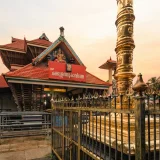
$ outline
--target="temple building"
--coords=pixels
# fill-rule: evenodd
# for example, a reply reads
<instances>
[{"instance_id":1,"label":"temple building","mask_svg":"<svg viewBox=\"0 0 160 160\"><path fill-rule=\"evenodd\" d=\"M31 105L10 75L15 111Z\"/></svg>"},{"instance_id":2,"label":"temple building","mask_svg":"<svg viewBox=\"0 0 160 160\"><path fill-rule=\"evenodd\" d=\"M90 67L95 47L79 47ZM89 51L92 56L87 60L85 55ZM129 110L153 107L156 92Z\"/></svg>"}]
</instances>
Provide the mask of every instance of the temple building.
<instances>
[{"instance_id":1,"label":"temple building","mask_svg":"<svg viewBox=\"0 0 160 160\"><path fill-rule=\"evenodd\" d=\"M0 48L0 52L2 60L4 64L10 71L3 75L11 91L14 98L14 102L16 103L17 110L22 111L42 111L51 108L50 100L63 99L61 100L70 99L75 100L79 95L84 96L86 92L104 94L104 90L106 92L111 84L102 80L97 77L86 71L86 67L65 38L64 35L64 29L62 26L60 29L60 35L58 39L52 43L47 37L44 32L38 39L28 41L30 40L13 38L11 44L1 45Z\"/></svg>"},{"instance_id":2,"label":"temple building","mask_svg":"<svg viewBox=\"0 0 160 160\"><path fill-rule=\"evenodd\" d=\"M114 76L117 64L117 62L116 61L111 59L111 56L110 59L109 59L103 64L98 68L108 70L108 82L111 84L113 84L113 76ZM109 94L112 94L113 90L114 85L113 87L113 85L109 87Z\"/></svg>"},{"instance_id":3,"label":"temple building","mask_svg":"<svg viewBox=\"0 0 160 160\"><path fill-rule=\"evenodd\" d=\"M2 45L0 45L0 52L2 60L6 67L11 71L13 71L23 67L28 64L32 62L32 58L33 59L39 55L43 51L53 43L49 41L49 40L45 34L44 32L38 39L36 39L29 41L24 38L23 40L21 39L13 38L13 36L10 44Z\"/></svg>"}]
</instances>

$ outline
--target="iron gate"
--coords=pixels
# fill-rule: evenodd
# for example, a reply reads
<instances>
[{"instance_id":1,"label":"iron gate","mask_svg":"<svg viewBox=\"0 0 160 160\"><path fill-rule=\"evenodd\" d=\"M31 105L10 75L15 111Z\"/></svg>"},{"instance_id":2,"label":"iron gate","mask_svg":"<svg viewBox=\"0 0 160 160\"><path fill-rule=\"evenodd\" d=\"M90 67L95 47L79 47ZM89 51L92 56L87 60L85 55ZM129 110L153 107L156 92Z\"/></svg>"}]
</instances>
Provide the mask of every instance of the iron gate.
<instances>
[{"instance_id":1,"label":"iron gate","mask_svg":"<svg viewBox=\"0 0 160 160\"><path fill-rule=\"evenodd\" d=\"M65 98L59 99L54 99L53 105L54 109L52 113L52 147L53 159L66 160L97 160L101 159L110 160L130 160L134 159L139 160L159 160L160 158L160 95L155 93L151 94L147 93L144 95L133 96L129 95L112 96L95 95L91 95L90 93L74 99L73 98L70 100Z\"/></svg>"}]
</instances>

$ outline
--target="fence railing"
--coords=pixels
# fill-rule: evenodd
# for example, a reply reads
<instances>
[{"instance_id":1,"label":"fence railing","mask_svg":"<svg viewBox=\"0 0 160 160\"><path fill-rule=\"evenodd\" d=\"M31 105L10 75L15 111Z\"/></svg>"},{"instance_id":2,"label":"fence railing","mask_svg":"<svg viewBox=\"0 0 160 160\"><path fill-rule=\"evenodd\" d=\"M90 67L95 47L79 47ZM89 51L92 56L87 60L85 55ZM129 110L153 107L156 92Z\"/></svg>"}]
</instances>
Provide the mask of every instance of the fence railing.
<instances>
[{"instance_id":1,"label":"fence railing","mask_svg":"<svg viewBox=\"0 0 160 160\"><path fill-rule=\"evenodd\" d=\"M34 111L36 112L31 111L33 112L1 112L0 115L0 138L5 138L23 136L44 135L49 134L50 130L51 122L51 114L46 112L40 112Z\"/></svg>"},{"instance_id":2,"label":"fence railing","mask_svg":"<svg viewBox=\"0 0 160 160\"><path fill-rule=\"evenodd\" d=\"M52 148L53 154L57 159L62 160L88 160L92 159L97 160L101 159L106 160L126 160L124 159L130 160L134 159L139 160L155 160L160 159L160 95L156 94L152 94L142 95L141 94L137 96L124 95L126 96L119 95L121 96L106 97L102 96L89 96L89 95L82 97L69 99L63 98L58 100L54 99L53 103L52 122L51 120L52 132Z\"/></svg>"}]
</instances>

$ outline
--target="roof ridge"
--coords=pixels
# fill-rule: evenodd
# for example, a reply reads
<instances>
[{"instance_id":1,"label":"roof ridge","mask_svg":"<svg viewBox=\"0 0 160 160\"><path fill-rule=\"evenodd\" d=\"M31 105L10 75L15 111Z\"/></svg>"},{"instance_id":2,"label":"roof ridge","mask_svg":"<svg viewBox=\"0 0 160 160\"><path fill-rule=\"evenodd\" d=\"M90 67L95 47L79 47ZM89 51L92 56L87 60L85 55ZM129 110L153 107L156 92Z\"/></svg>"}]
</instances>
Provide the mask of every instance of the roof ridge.
<instances>
[{"instance_id":1,"label":"roof ridge","mask_svg":"<svg viewBox=\"0 0 160 160\"><path fill-rule=\"evenodd\" d=\"M17 43L19 43L19 41L25 41L20 39L17 41L15 41L11 43L3 44L5 45L0 45L0 46L4 46L11 45Z\"/></svg>"},{"instance_id":2,"label":"roof ridge","mask_svg":"<svg viewBox=\"0 0 160 160\"><path fill-rule=\"evenodd\" d=\"M50 42L51 42L51 41L44 39L36 38L32 40L28 40L28 42L34 41L37 40L44 40Z\"/></svg>"},{"instance_id":3,"label":"roof ridge","mask_svg":"<svg viewBox=\"0 0 160 160\"><path fill-rule=\"evenodd\" d=\"M49 41L49 39L46 35L45 33L41 33L43 34L38 38L41 39Z\"/></svg>"},{"instance_id":4,"label":"roof ridge","mask_svg":"<svg viewBox=\"0 0 160 160\"><path fill-rule=\"evenodd\" d=\"M12 43L13 43L15 39L16 41L15 42L20 40L24 40L22 39L12 37Z\"/></svg>"}]
</instances>

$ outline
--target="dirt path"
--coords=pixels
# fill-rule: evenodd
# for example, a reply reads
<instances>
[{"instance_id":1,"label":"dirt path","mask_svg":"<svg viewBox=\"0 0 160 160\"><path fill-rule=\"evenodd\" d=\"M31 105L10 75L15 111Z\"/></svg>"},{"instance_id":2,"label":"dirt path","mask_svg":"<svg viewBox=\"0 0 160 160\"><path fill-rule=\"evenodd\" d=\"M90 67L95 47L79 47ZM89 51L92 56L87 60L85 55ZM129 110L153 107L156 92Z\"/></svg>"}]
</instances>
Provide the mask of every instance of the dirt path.
<instances>
[{"instance_id":1,"label":"dirt path","mask_svg":"<svg viewBox=\"0 0 160 160\"><path fill-rule=\"evenodd\" d=\"M50 140L47 140L46 137L42 136L37 136L39 137L25 137L8 139L4 139L0 141L0 160L31 160L41 158L46 156L46 155L51 153L50 142Z\"/></svg>"}]
</instances>

